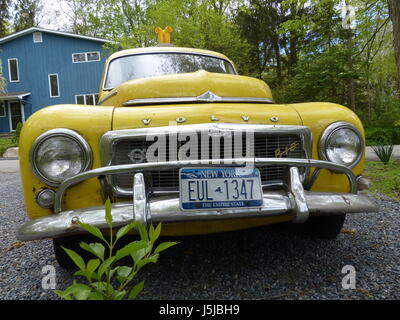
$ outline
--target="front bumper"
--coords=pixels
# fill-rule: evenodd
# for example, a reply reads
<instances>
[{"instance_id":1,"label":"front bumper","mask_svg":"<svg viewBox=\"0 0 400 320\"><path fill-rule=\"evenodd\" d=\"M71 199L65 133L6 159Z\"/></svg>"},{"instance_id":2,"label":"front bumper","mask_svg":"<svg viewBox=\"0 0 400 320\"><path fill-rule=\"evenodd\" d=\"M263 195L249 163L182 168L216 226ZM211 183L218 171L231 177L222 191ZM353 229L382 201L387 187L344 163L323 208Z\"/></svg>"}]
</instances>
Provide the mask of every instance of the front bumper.
<instances>
[{"instance_id":1,"label":"front bumper","mask_svg":"<svg viewBox=\"0 0 400 320\"><path fill-rule=\"evenodd\" d=\"M107 175L135 171L133 186L134 191L133 201L112 204L113 226L117 228L134 221L138 221L144 224L163 222L164 223L210 220L239 219L267 217L291 214L293 222L300 223L304 222L311 216L333 215L347 213L370 212L376 211L376 206L368 197L357 194L357 179L349 168L331 162L306 159L285 159L255 158L254 164L264 165L269 164L279 164L289 166L289 177L281 191L263 191L263 206L259 208L251 208L187 211L181 210L179 203L179 195L174 194L162 196L153 196L149 198L142 171L158 168L168 168L190 166L210 166L233 165L239 163L244 163L243 159L225 159L223 164L210 164L208 160L201 160L188 162L182 161L125 165L100 168L85 172L64 181L57 190L53 215L29 221L22 226L17 233L17 238L22 241L61 237L84 232L76 222L78 218L82 222L91 224L101 229L109 228L105 220L104 206L94 207L68 211L63 211L61 206L64 193L68 188L77 183L90 178ZM312 178L308 183L309 188L321 168L344 174L348 177L350 184L350 193L309 192L304 190L298 170L299 166L317 168Z\"/></svg>"}]
</instances>

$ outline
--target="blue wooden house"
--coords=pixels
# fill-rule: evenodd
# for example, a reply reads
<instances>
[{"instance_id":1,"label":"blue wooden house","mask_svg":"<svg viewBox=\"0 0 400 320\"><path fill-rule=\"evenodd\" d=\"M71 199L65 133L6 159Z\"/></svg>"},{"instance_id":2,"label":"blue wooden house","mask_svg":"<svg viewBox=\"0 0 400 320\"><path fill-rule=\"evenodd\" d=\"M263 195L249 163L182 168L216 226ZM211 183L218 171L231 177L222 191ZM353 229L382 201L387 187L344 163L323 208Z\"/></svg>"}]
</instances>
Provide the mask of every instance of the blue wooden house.
<instances>
[{"instance_id":1,"label":"blue wooden house","mask_svg":"<svg viewBox=\"0 0 400 320\"><path fill-rule=\"evenodd\" d=\"M7 84L5 92L0 93L0 132L10 132L15 130L18 122L24 122L34 112L44 107L56 104L95 104L98 98L99 85L107 52L102 47L108 40L35 27L34 27L0 38L0 61L2 68L2 72Z\"/></svg>"}]
</instances>

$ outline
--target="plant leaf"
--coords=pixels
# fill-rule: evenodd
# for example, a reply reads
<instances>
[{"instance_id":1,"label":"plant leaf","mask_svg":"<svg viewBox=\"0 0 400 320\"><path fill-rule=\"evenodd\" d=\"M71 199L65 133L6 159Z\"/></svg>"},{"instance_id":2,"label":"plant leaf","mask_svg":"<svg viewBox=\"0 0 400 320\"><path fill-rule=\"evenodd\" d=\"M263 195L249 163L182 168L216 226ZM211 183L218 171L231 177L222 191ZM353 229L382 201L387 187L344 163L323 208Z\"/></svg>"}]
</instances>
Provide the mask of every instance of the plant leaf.
<instances>
[{"instance_id":1,"label":"plant leaf","mask_svg":"<svg viewBox=\"0 0 400 320\"><path fill-rule=\"evenodd\" d=\"M139 293L143 290L144 285L144 281L141 282L137 284L132 288L128 297L129 300L135 299Z\"/></svg>"},{"instance_id":2,"label":"plant leaf","mask_svg":"<svg viewBox=\"0 0 400 320\"><path fill-rule=\"evenodd\" d=\"M71 289L76 300L87 300L87 299L91 292L91 288L89 286L82 284L75 284L70 287L72 287Z\"/></svg>"},{"instance_id":3,"label":"plant leaf","mask_svg":"<svg viewBox=\"0 0 400 320\"><path fill-rule=\"evenodd\" d=\"M71 300L71 298L70 293L66 293L66 291L54 290L53 292L58 295L61 299L67 300Z\"/></svg>"},{"instance_id":4,"label":"plant leaf","mask_svg":"<svg viewBox=\"0 0 400 320\"><path fill-rule=\"evenodd\" d=\"M125 280L126 280L132 271L132 268L127 266L120 266L122 267L118 267L117 272L117 279L121 285Z\"/></svg>"},{"instance_id":5,"label":"plant leaf","mask_svg":"<svg viewBox=\"0 0 400 320\"><path fill-rule=\"evenodd\" d=\"M126 294L126 291L124 290L119 292L118 291L114 291L116 292L113 298L113 300L122 300Z\"/></svg>"},{"instance_id":6,"label":"plant leaf","mask_svg":"<svg viewBox=\"0 0 400 320\"><path fill-rule=\"evenodd\" d=\"M164 242L160 244L159 244L155 250L154 253L156 253L156 254L161 252L177 244L179 242Z\"/></svg>"},{"instance_id":7,"label":"plant leaf","mask_svg":"<svg viewBox=\"0 0 400 320\"><path fill-rule=\"evenodd\" d=\"M138 250L130 254L135 263L137 264L140 259L141 259L146 255L146 251L145 249L142 249Z\"/></svg>"},{"instance_id":8,"label":"plant leaf","mask_svg":"<svg viewBox=\"0 0 400 320\"><path fill-rule=\"evenodd\" d=\"M91 273L90 274L94 272L100 264L100 260L98 259L91 259L87 264L86 268L87 272Z\"/></svg>"},{"instance_id":9,"label":"plant leaf","mask_svg":"<svg viewBox=\"0 0 400 320\"><path fill-rule=\"evenodd\" d=\"M112 256L104 261L100 266L97 273L98 275L98 280L100 281L102 276L107 269L111 266L115 259L115 256Z\"/></svg>"},{"instance_id":10,"label":"plant leaf","mask_svg":"<svg viewBox=\"0 0 400 320\"><path fill-rule=\"evenodd\" d=\"M105 248L102 244L98 243L92 243L88 244L84 242L81 242L80 245L81 248L91 253L102 260L103 262L104 260L104 256Z\"/></svg>"},{"instance_id":11,"label":"plant leaf","mask_svg":"<svg viewBox=\"0 0 400 320\"><path fill-rule=\"evenodd\" d=\"M87 300L104 300L104 299L103 295L99 292L91 292L87 298Z\"/></svg>"},{"instance_id":12,"label":"plant leaf","mask_svg":"<svg viewBox=\"0 0 400 320\"><path fill-rule=\"evenodd\" d=\"M91 273L87 271L80 270L74 273L75 276L82 276L87 278L88 280L92 278L96 280L98 280L98 277L96 273Z\"/></svg>"},{"instance_id":13,"label":"plant leaf","mask_svg":"<svg viewBox=\"0 0 400 320\"><path fill-rule=\"evenodd\" d=\"M149 263L156 263L158 259L159 255L160 254L154 254L149 257L143 259L139 261L138 260L137 267L137 271L138 271L145 265Z\"/></svg>"},{"instance_id":14,"label":"plant leaf","mask_svg":"<svg viewBox=\"0 0 400 320\"><path fill-rule=\"evenodd\" d=\"M86 270L85 263L82 257L78 254L72 250L62 247L64 250L75 264L77 265L80 270L84 271Z\"/></svg>"},{"instance_id":15,"label":"plant leaf","mask_svg":"<svg viewBox=\"0 0 400 320\"><path fill-rule=\"evenodd\" d=\"M107 287L107 284L104 282L93 282L91 285L97 290L101 292L105 292Z\"/></svg>"},{"instance_id":16,"label":"plant leaf","mask_svg":"<svg viewBox=\"0 0 400 320\"><path fill-rule=\"evenodd\" d=\"M147 241L149 240L147 231L145 227L140 223L137 224L139 225L137 225L141 239L141 240L145 240Z\"/></svg>"},{"instance_id":17,"label":"plant leaf","mask_svg":"<svg viewBox=\"0 0 400 320\"><path fill-rule=\"evenodd\" d=\"M96 227L89 224L88 224L78 221L78 224L88 232L95 236L96 237L102 240L106 243L108 243L107 242L104 237L100 230Z\"/></svg>"},{"instance_id":18,"label":"plant leaf","mask_svg":"<svg viewBox=\"0 0 400 320\"><path fill-rule=\"evenodd\" d=\"M150 241L154 243L158 238L160 236L161 230L161 223L159 223L154 231L154 228L152 233L150 233ZM151 226L152 228L152 225Z\"/></svg>"},{"instance_id":19,"label":"plant leaf","mask_svg":"<svg viewBox=\"0 0 400 320\"><path fill-rule=\"evenodd\" d=\"M116 240L118 240L128 233L128 232L139 224L141 224L137 221L135 221L131 223L127 225L126 225L118 230L116 237Z\"/></svg>"},{"instance_id":20,"label":"plant leaf","mask_svg":"<svg viewBox=\"0 0 400 320\"><path fill-rule=\"evenodd\" d=\"M111 203L109 198L108 197L105 203L105 215L106 221L110 228L112 228L112 220L111 207Z\"/></svg>"},{"instance_id":21,"label":"plant leaf","mask_svg":"<svg viewBox=\"0 0 400 320\"><path fill-rule=\"evenodd\" d=\"M117 251L115 257L115 261L117 261L132 253L141 249L145 248L147 244L145 242L141 241L134 241L136 242L132 242L125 246L121 249Z\"/></svg>"}]
</instances>

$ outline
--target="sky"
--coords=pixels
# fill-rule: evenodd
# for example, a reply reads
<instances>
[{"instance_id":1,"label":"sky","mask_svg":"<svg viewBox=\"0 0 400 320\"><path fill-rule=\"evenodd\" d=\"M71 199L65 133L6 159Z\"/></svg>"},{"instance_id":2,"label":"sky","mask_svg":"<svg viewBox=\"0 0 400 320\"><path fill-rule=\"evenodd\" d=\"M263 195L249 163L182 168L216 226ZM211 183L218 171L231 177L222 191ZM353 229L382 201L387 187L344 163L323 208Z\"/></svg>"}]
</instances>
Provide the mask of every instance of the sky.
<instances>
[{"instance_id":1,"label":"sky","mask_svg":"<svg viewBox=\"0 0 400 320\"><path fill-rule=\"evenodd\" d=\"M65 30L68 20L63 12L64 11L68 10L66 4L61 0L42 0L44 8L43 17L40 22L39 26L44 28L58 30ZM62 13L56 19L56 12Z\"/></svg>"}]
</instances>

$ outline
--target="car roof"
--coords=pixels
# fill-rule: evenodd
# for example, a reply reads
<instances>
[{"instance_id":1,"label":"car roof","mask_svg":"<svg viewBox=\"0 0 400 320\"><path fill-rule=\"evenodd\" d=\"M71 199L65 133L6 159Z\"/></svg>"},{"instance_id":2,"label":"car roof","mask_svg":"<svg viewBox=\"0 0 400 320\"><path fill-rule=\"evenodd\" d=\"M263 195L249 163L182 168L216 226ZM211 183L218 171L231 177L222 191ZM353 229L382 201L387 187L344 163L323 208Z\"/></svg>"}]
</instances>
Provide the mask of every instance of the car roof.
<instances>
[{"instance_id":1,"label":"car roof","mask_svg":"<svg viewBox=\"0 0 400 320\"><path fill-rule=\"evenodd\" d=\"M170 52L177 53L190 53L195 54L212 56L226 60L234 64L231 60L224 55L220 53L214 51L199 49L181 47L169 46L157 46L153 47L150 47L130 49L119 51L111 55L108 59L108 61L112 60L116 58L128 55L148 53L166 53Z\"/></svg>"}]
</instances>

